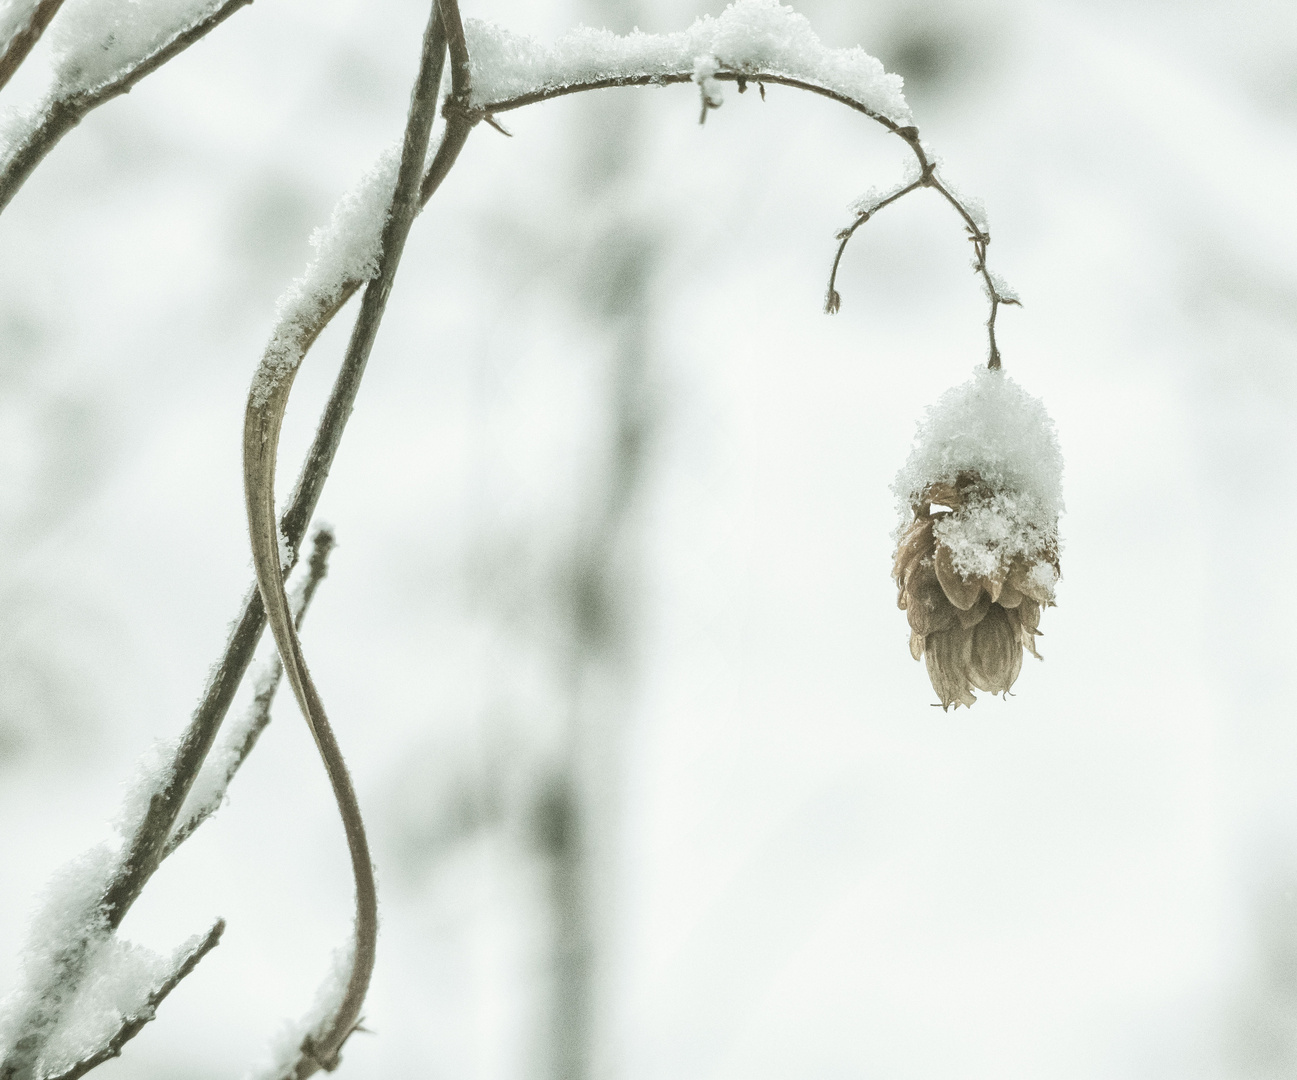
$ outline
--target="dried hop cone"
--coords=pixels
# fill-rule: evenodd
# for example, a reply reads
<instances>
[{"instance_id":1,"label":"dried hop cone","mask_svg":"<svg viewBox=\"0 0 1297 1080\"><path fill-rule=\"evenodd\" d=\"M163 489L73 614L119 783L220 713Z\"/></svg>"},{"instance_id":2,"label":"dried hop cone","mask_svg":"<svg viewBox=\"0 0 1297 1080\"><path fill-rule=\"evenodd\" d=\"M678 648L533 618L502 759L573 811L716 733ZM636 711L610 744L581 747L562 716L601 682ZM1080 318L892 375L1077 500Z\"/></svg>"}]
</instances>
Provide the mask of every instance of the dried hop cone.
<instances>
[{"instance_id":1,"label":"dried hop cone","mask_svg":"<svg viewBox=\"0 0 1297 1080\"><path fill-rule=\"evenodd\" d=\"M1039 402L1029 397L1001 372L982 370L971 383L951 391L931 410L895 488L902 501L903 520L898 531L893 577L898 587L898 606L906 612L910 628L910 651L915 659L926 658L927 672L943 708L974 704L973 688L997 695L1009 692L1020 674L1024 648L1039 658L1035 643L1042 607L1052 606L1059 573L1057 521L1061 506L1061 460L1052 425Z\"/></svg>"}]
</instances>

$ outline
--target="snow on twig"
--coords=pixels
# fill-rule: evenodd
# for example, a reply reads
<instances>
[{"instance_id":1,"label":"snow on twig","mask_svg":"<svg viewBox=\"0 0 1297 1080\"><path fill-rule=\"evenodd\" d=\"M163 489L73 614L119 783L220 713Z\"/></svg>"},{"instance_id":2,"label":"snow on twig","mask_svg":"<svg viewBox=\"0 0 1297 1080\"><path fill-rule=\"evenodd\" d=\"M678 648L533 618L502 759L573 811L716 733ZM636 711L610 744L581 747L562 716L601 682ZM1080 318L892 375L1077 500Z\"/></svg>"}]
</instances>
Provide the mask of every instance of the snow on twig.
<instances>
[{"instance_id":1,"label":"snow on twig","mask_svg":"<svg viewBox=\"0 0 1297 1080\"><path fill-rule=\"evenodd\" d=\"M183 29L213 14L221 5L221 0L67 0L49 34L54 53L55 93L62 96L95 90L137 65L165 42L179 34Z\"/></svg>"},{"instance_id":2,"label":"snow on twig","mask_svg":"<svg viewBox=\"0 0 1297 1080\"><path fill-rule=\"evenodd\" d=\"M329 972L318 988L312 1006L297 1020L284 1023L272 1041L267 1061L252 1073L252 1080L292 1080L304 1054L309 1055L328 1039L335 1018L346 996L353 963L353 948L349 945L335 950ZM331 1060L317 1060L313 1063L329 1072L335 1062Z\"/></svg>"},{"instance_id":3,"label":"snow on twig","mask_svg":"<svg viewBox=\"0 0 1297 1080\"><path fill-rule=\"evenodd\" d=\"M66 866L53 878L33 917L22 957L20 984L0 1007L0 1046L4 1046L0 1075L11 1080L62 1073L109 1044L132 1018L151 1018L153 1006L170 992L170 985L150 1004L159 987L165 986L171 973L185 966L185 957L196 945L191 940L171 960L119 938L110 924L104 902L110 883L121 873L129 840L141 826L155 797L170 783L174 769L174 746L159 742L141 759L114 823L119 843L99 845Z\"/></svg>"},{"instance_id":4,"label":"snow on twig","mask_svg":"<svg viewBox=\"0 0 1297 1080\"><path fill-rule=\"evenodd\" d=\"M253 383L252 403L264 406L275 386L296 370L317 330L322 316L337 304L347 288L369 280L377 274L382 250L382 234L387 221L400 160L400 143L389 146L336 205L327 226L316 229L310 239L316 254L301 278L296 279L277 303L276 327Z\"/></svg>"},{"instance_id":5,"label":"snow on twig","mask_svg":"<svg viewBox=\"0 0 1297 1080\"><path fill-rule=\"evenodd\" d=\"M467 20L465 27L472 64L472 105L480 107L546 90L590 82L695 72L699 58L712 57L720 68L742 73L761 71L804 80L840 93L901 126L911 123L911 114L902 92L902 77L885 71L881 62L860 48L836 49L824 45L803 16L774 0L735 0L719 17L702 16L686 31L657 35L635 31L623 36L601 29L578 27L549 46L480 20ZM719 88L703 83L712 108L719 103Z\"/></svg>"},{"instance_id":6,"label":"snow on twig","mask_svg":"<svg viewBox=\"0 0 1297 1080\"><path fill-rule=\"evenodd\" d=\"M270 710L283 674L282 664L276 651L253 680L253 700L241 718L231 724L220 746L213 751L196 779L179 816L180 821L163 851L164 859L194 833L224 803L229 785L253 749L260 735L270 721ZM289 596L290 607L296 626L300 629L308 607L320 582L327 574L328 556L335 542L332 530L322 526L314 535L307 573L296 582Z\"/></svg>"},{"instance_id":7,"label":"snow on twig","mask_svg":"<svg viewBox=\"0 0 1297 1080\"><path fill-rule=\"evenodd\" d=\"M132 0L112 0L101 15L85 12L78 21L76 13L55 52L56 78L36 107L7 117L0 127L0 212L5 208L44 156L88 113L105 102L130 91L136 84L195 43L252 0L180 0L165 7L166 0L150 0L142 14L123 15L119 8ZM103 56L94 53L96 43ZM111 23L114 16L121 25Z\"/></svg>"},{"instance_id":8,"label":"snow on twig","mask_svg":"<svg viewBox=\"0 0 1297 1080\"><path fill-rule=\"evenodd\" d=\"M27 24L38 4L38 0L6 0L0 6L0 53L6 51L12 40Z\"/></svg>"},{"instance_id":9,"label":"snow on twig","mask_svg":"<svg viewBox=\"0 0 1297 1080\"><path fill-rule=\"evenodd\" d=\"M218 944L225 927L224 920L218 920L205 936L196 935L177 949L168 965L169 974L157 983L138 1008L122 1013L119 1024L111 1036L94 1050L81 1057L58 1073L45 1076L45 1080L74 1080L114 1057L120 1056L123 1047L142 1030L144 1026L155 1018L157 1007L183 979L189 975L205 955Z\"/></svg>"}]
</instances>

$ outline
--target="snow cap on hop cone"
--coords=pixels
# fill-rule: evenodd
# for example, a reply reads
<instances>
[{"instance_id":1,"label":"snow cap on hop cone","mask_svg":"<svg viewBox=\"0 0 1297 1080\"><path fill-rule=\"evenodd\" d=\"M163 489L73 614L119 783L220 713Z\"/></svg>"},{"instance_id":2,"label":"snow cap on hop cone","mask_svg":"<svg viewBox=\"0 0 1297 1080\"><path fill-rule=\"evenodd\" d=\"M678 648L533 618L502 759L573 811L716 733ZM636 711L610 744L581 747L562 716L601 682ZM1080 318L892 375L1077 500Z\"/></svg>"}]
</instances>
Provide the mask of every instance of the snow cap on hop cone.
<instances>
[{"instance_id":1,"label":"snow cap on hop cone","mask_svg":"<svg viewBox=\"0 0 1297 1080\"><path fill-rule=\"evenodd\" d=\"M1058 519L1063 507L1061 491L1062 460L1053 423L1041 402L1027 394L1000 369L978 368L971 380L946 392L920 423L912 451L893 485L900 515L893 575L898 587L898 606L906 611L911 630L910 650L915 659L926 658L928 673L943 708L974 704L974 688L993 694L1008 692L1020 674L1024 647L1039 658L1035 643L1042 606L1053 606L1059 567Z\"/></svg>"}]
</instances>

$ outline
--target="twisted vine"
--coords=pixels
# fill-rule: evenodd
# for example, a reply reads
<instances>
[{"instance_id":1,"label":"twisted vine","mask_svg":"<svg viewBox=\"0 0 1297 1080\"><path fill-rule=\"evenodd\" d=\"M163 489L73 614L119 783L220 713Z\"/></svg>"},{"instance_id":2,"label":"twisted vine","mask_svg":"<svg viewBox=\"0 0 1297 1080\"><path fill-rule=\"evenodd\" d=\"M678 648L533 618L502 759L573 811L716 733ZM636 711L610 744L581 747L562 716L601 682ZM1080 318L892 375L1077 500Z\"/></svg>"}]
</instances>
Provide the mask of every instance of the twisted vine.
<instances>
[{"instance_id":1,"label":"twisted vine","mask_svg":"<svg viewBox=\"0 0 1297 1080\"><path fill-rule=\"evenodd\" d=\"M338 447L380 324L410 226L455 164L471 130L482 121L508 135L495 115L583 90L693 82L696 74L688 70L574 82L482 104L472 102L470 58L456 0L433 0L376 277L344 282L332 301L317 311L299 338L302 356L350 298L363 288L364 297L338 377L285 514L275 521L274 476L280 426L294 380L285 378L263 403L249 402L244 437L245 493L257 580L190 725L177 746L170 771L154 796L104 891L100 907L109 930L116 929L165 855L185 798L209 750L268 620L288 677L324 761L344 823L356 882L357 916L352 964L342 1001L324 1023L306 1037L283 1080L304 1080L319 1069L332 1070L347 1039L357 1029L372 969L377 928L376 891L358 800L304 658L284 590L284 576L291 570ZM963 219L989 300L989 368L1002 364L994 330L999 306L1020 302L1000 286L985 261L990 237L959 197L940 179L913 126L903 126L842 92L779 72L719 65L710 78L736 83L741 94L754 81L764 97L766 84L783 85L829 98L867 116L907 143L919 164L919 178L863 209L839 234L828 282L825 311L840 309L836 277L847 245L862 225L886 206L925 186L936 190ZM225 0L128 69L96 89L50 99L40 119L0 165L0 211L10 201L39 162L92 109L124 93L252 0ZM57 10L61 0L40 0L28 21L0 55L0 87L18 67ZM0 1067L0 1077L29 1078L49 1031L30 1031ZM449 54L452 85L442 111L446 121L433 161L424 169L444 60ZM84 969L85 951L72 941L61 959L61 973L74 985ZM129 1017L120 1039L76 1067L84 1071L115 1053L144 1021ZM160 992L159 1002L217 941L216 928ZM281 565L279 535L288 543L289 559ZM703 120L710 106L704 93Z\"/></svg>"}]
</instances>

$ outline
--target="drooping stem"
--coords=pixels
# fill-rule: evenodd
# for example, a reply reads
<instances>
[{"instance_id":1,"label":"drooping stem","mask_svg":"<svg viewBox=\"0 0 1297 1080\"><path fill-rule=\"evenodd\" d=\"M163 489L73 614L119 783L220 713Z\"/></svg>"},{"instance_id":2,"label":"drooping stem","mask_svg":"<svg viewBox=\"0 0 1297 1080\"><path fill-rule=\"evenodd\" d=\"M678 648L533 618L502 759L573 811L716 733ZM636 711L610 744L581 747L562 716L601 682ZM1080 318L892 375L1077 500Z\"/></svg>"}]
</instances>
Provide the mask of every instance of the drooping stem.
<instances>
[{"instance_id":1,"label":"drooping stem","mask_svg":"<svg viewBox=\"0 0 1297 1080\"><path fill-rule=\"evenodd\" d=\"M845 249L858 228L866 222L880 210L922 186L924 182L921 178L889 195L861 212L853 223L838 234L839 244L832 263L825 301L825 313L834 314L840 309L841 298L835 287L838 270Z\"/></svg>"},{"instance_id":2,"label":"drooping stem","mask_svg":"<svg viewBox=\"0 0 1297 1080\"><path fill-rule=\"evenodd\" d=\"M1002 362L994 333L998 306L1007 304L1020 305L1019 300L1000 291L986 263L986 250L991 238L977 223L972 213L937 175L936 163L929 158L921 142L917 127L902 125L842 92L802 79L773 72L727 68L723 65L711 76L719 81L736 82L741 92L749 82L757 82L764 89L765 84L784 85L826 97L865 115L902 139L914 155L919 167L919 179L863 214L838 234L839 243L832 265L825 307L826 312L834 313L840 308L840 298L835 287L838 268L846 246L859 227L881 208L922 187L935 189L962 218L975 248L974 270L982 279L991 306L987 324L989 343L988 367L999 368ZM478 105L474 111L481 118L579 92L618 87L678 84L694 81L694 71L682 69L674 72L604 78L545 87L512 97Z\"/></svg>"}]
</instances>

